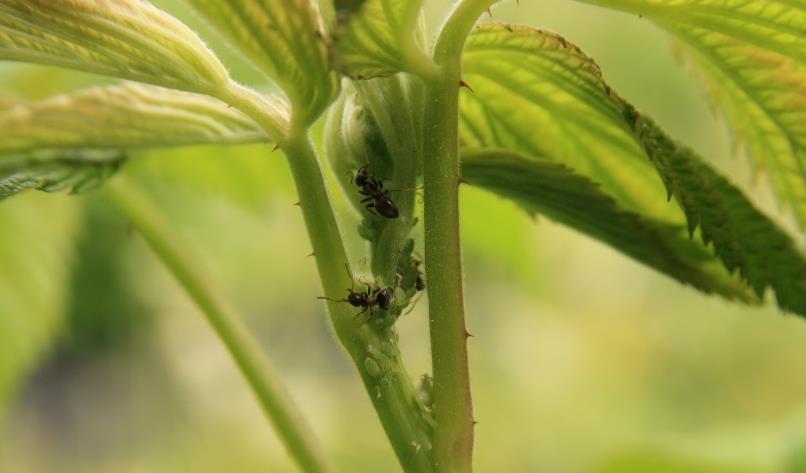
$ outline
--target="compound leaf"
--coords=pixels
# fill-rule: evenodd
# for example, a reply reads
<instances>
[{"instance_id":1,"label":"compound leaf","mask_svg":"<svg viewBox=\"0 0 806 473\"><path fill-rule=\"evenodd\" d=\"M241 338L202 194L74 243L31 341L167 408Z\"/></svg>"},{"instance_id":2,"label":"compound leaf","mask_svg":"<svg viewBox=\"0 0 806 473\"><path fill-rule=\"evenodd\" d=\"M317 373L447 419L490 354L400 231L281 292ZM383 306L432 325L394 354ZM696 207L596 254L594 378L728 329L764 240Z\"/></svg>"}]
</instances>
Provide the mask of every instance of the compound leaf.
<instances>
[{"instance_id":1,"label":"compound leaf","mask_svg":"<svg viewBox=\"0 0 806 473\"><path fill-rule=\"evenodd\" d=\"M415 33L418 29L417 22L422 4L422 0L373 0L353 1L343 0L335 2L336 16L336 26L333 36L332 55L334 67L344 74L355 79L365 79L390 75L401 71L414 72L421 67L428 67L429 60L415 42Z\"/></svg>"},{"instance_id":2,"label":"compound leaf","mask_svg":"<svg viewBox=\"0 0 806 473\"><path fill-rule=\"evenodd\" d=\"M743 144L758 168L768 172L774 188L782 201L792 206L801 227L806 227L806 7L802 1L768 0L745 1L741 0L718 1L714 0L582 0L587 2L640 14L649 18L677 38L683 52L691 59L711 98L731 124L739 143Z\"/></svg>"},{"instance_id":3,"label":"compound leaf","mask_svg":"<svg viewBox=\"0 0 806 473\"><path fill-rule=\"evenodd\" d=\"M789 236L777 228L774 223L749 203L741 191L707 165L691 150L676 143L663 133L650 119L640 116L635 112L635 129L652 161L661 174L670 192L686 212L690 233L699 225L704 243L713 242L716 253L730 271L738 270L743 279L761 296L768 285L774 288L778 304L783 309L806 315L806 259L798 252Z\"/></svg>"},{"instance_id":4,"label":"compound leaf","mask_svg":"<svg viewBox=\"0 0 806 473\"><path fill-rule=\"evenodd\" d=\"M0 153L41 148L123 148L207 144L234 144L267 141L266 135L250 118L217 100L203 95L132 83L113 86L96 87L33 102L10 102L0 106ZM278 100L273 114L278 136L284 134L287 127L288 114L283 103Z\"/></svg>"},{"instance_id":5,"label":"compound leaf","mask_svg":"<svg viewBox=\"0 0 806 473\"><path fill-rule=\"evenodd\" d=\"M44 150L0 156L0 199L4 199L27 189L36 189L48 192L65 191L72 193L79 193L96 187L116 172L126 157L121 151L79 150Z\"/></svg>"},{"instance_id":6,"label":"compound leaf","mask_svg":"<svg viewBox=\"0 0 806 473\"><path fill-rule=\"evenodd\" d=\"M515 201L529 211L541 214L599 240L635 259L682 282L708 293L717 293L726 297L751 301L748 291L736 278L728 277L702 246L688 238L684 227L654 221L624 208L614 199L602 191L598 184L559 162L524 156L508 150L484 148L462 150L462 175L471 185L480 187Z\"/></svg>"},{"instance_id":7,"label":"compound leaf","mask_svg":"<svg viewBox=\"0 0 806 473\"><path fill-rule=\"evenodd\" d=\"M327 48L316 9L310 0L188 0L191 5L225 35L227 39L285 91L295 111L307 123L311 123L336 96L339 86L337 75L329 69Z\"/></svg>"},{"instance_id":8,"label":"compound leaf","mask_svg":"<svg viewBox=\"0 0 806 473\"><path fill-rule=\"evenodd\" d=\"M465 49L464 78L474 89L476 93L463 93L461 101L461 138L464 146L508 148L529 156L541 156L564 164L600 184L602 191L614 197L623 208L667 224L682 225L687 221L690 229L701 226L705 243L713 242L716 254L729 272L738 268L745 281L759 294L768 286L774 287L780 308L806 315L806 261L789 237L762 214L734 187L689 150L677 146L650 121L642 117L604 82L598 66L575 46L555 34L530 28L501 25L483 25L472 34ZM666 205L662 181L681 206Z\"/></svg>"},{"instance_id":9,"label":"compound leaf","mask_svg":"<svg viewBox=\"0 0 806 473\"><path fill-rule=\"evenodd\" d=\"M186 90L209 93L219 89L229 80L227 71L217 58L193 32L179 21L143 0L2 0L0 4L0 59L19 61L58 66Z\"/></svg>"}]
</instances>

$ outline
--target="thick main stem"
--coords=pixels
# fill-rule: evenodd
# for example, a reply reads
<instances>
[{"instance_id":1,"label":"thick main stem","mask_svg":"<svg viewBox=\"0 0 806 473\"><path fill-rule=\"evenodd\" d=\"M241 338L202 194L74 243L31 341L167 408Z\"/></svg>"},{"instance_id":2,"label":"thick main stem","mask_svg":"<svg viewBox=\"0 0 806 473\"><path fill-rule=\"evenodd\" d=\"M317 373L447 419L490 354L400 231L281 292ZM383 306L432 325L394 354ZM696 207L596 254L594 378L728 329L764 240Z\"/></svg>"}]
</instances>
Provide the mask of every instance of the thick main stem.
<instances>
[{"instance_id":1,"label":"thick main stem","mask_svg":"<svg viewBox=\"0 0 806 473\"><path fill-rule=\"evenodd\" d=\"M459 176L457 126L458 77L449 74L440 81L429 85L426 104L425 129L425 158L423 163L425 192L424 212L425 228L425 254L429 302L431 347L434 385L433 390L434 414L437 426L434 437L434 459L437 472L471 472L473 437L473 419L466 345L466 332L464 316L459 226L458 192Z\"/></svg>"},{"instance_id":2,"label":"thick main stem","mask_svg":"<svg viewBox=\"0 0 806 473\"><path fill-rule=\"evenodd\" d=\"M279 144L288 159L297 190L301 207L325 294L333 300L328 302L330 318L338 338L353 360L387 435L404 470L408 473L432 473L430 431L426 413L420 410L413 385L403 366L394 332L390 329L375 329L355 318L356 309L348 304L334 301L345 297L347 288L353 285L344 269L349 262L343 245L340 231L328 196L322 171L311 142L305 132L294 126ZM260 108L260 96L248 89L235 85L219 97L248 115L271 134L270 130L274 125Z\"/></svg>"},{"instance_id":3,"label":"thick main stem","mask_svg":"<svg viewBox=\"0 0 806 473\"><path fill-rule=\"evenodd\" d=\"M273 425L277 434L301 469L308 473L327 473L333 471L324 460L311 432L281 383L275 371L259 345L235 312L217 292L214 284L210 283L196 266L196 260L171 230L165 219L153 204L134 187L119 179L109 185L107 193L120 211L131 221L166 267L170 271L203 313L232 356L241 372L247 380L261 406Z\"/></svg>"},{"instance_id":4,"label":"thick main stem","mask_svg":"<svg viewBox=\"0 0 806 473\"><path fill-rule=\"evenodd\" d=\"M430 328L433 371L433 384L434 415L437 425L434 437L434 460L437 473L467 473L472 471L473 431L474 422L470 387L467 348L468 333L465 326L462 281L462 269L459 222L458 187L460 183L458 148L458 129L459 117L458 102L461 77L461 56L466 39L479 16L492 4L495 0L460 0L441 29L433 49L433 59L439 69L438 78L424 78L427 89L424 125L425 158L423 164L425 191L424 217L425 221L425 251L430 313Z\"/></svg>"}]
</instances>

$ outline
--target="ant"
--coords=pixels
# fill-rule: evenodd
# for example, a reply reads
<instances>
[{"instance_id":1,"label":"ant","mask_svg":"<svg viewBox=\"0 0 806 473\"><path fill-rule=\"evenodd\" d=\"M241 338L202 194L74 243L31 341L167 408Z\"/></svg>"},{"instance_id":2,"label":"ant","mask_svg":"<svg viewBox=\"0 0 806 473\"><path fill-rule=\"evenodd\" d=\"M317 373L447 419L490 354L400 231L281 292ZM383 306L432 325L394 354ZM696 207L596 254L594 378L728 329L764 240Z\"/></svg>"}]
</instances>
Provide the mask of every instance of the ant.
<instances>
[{"instance_id":1,"label":"ant","mask_svg":"<svg viewBox=\"0 0 806 473\"><path fill-rule=\"evenodd\" d=\"M367 210L371 213L391 219L399 217L399 210L395 204L389 196L389 191L384 189L382 181L369 175L368 168L368 163L358 169L354 177L355 184L360 188L359 193L367 197L359 201L366 206Z\"/></svg>"},{"instance_id":2,"label":"ant","mask_svg":"<svg viewBox=\"0 0 806 473\"><path fill-rule=\"evenodd\" d=\"M372 308L376 306L384 310L388 310L394 296L394 290L390 287L373 287L368 282L360 281L368 287L364 292L356 292L354 289L354 279L347 265L345 265L348 275L351 279L352 287L347 289L348 293L347 297L339 300L334 299L323 296L317 298L337 302L346 302L355 307L362 307L363 309L353 317L356 318L369 310L370 316L373 314Z\"/></svg>"}]
</instances>

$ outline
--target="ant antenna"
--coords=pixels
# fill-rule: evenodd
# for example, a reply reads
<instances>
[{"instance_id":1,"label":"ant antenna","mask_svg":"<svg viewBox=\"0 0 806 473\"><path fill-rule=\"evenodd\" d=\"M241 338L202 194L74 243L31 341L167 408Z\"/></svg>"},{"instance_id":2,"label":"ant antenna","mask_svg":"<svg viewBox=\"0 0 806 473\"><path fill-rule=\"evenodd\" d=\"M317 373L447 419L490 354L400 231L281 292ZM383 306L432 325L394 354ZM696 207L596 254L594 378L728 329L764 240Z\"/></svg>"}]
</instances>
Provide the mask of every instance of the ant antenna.
<instances>
[{"instance_id":1,"label":"ant antenna","mask_svg":"<svg viewBox=\"0 0 806 473\"><path fill-rule=\"evenodd\" d=\"M417 303L420 299L422 296L422 294L419 294L411 303L411 304L408 309L403 315L407 315L411 313L415 308Z\"/></svg>"},{"instance_id":2,"label":"ant antenna","mask_svg":"<svg viewBox=\"0 0 806 473\"><path fill-rule=\"evenodd\" d=\"M424 190L424 186L419 186L421 187L411 188L405 188L385 189L391 192L416 192Z\"/></svg>"}]
</instances>

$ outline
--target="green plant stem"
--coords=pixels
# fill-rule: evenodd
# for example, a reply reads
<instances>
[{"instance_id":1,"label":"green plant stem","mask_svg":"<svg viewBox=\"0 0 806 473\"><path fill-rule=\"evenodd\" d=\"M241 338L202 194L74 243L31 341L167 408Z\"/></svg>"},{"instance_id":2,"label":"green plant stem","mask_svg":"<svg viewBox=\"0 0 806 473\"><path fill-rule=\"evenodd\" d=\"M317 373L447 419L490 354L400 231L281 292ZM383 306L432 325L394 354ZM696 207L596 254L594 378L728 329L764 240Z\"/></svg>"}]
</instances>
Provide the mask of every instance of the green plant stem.
<instances>
[{"instance_id":1,"label":"green plant stem","mask_svg":"<svg viewBox=\"0 0 806 473\"><path fill-rule=\"evenodd\" d=\"M378 239L373 246L372 268L375 276L381 276L386 283L390 284L395 281L401 250L413 227L417 179L417 168L422 154L421 141L416 128L420 122L411 106L412 91L407 88L404 82L412 78L402 75L368 81L356 81L355 86L363 101L373 114L395 164L393 180L390 187L400 213L400 218L384 220L384 226Z\"/></svg>"},{"instance_id":2,"label":"green plant stem","mask_svg":"<svg viewBox=\"0 0 806 473\"><path fill-rule=\"evenodd\" d=\"M176 235L158 209L137 189L119 177L107 187L107 194L120 211L131 221L166 267L170 271L203 313L232 356L240 370L248 382L279 437L302 471L310 473L324 473L334 471L324 460L312 434L261 348L232 307L221 297L216 288L196 266L196 260Z\"/></svg>"},{"instance_id":3,"label":"green plant stem","mask_svg":"<svg viewBox=\"0 0 806 473\"><path fill-rule=\"evenodd\" d=\"M458 195L458 187L460 182L458 148L458 98L461 75L461 54L467 37L479 16L494 2L490 0L465 0L458 3L441 29L434 47L433 58L440 70L439 78L433 79L423 78L426 85L426 99L424 123L424 160L423 164L425 191L424 215L425 225L425 254L428 285L433 382L434 416L438 426L434 436L434 459L436 472L465 473L472 471L473 431L474 424L466 342L468 334L464 317Z\"/></svg>"},{"instance_id":4,"label":"green plant stem","mask_svg":"<svg viewBox=\"0 0 806 473\"><path fill-rule=\"evenodd\" d=\"M332 323L337 336L353 360L401 464L407 472L430 473L430 442L425 414L419 410L415 392L410 379L402 363L395 333L390 329L375 329L355 317L357 310L348 304L329 300L328 304ZM344 267L347 260L325 188L318 160L308 139L304 138L291 138L284 143L283 150L287 154L299 195L308 230L313 246L322 283L329 298L338 299L345 297L347 288L354 284L347 276Z\"/></svg>"},{"instance_id":5,"label":"green plant stem","mask_svg":"<svg viewBox=\"0 0 806 473\"><path fill-rule=\"evenodd\" d=\"M392 328L376 328L356 317L357 309L339 300L346 296L346 289L354 285L346 273L345 266L348 262L341 235L329 198L319 161L307 134L296 126L292 126L289 132L279 143L287 157L295 183L324 292L331 299L328 303L330 319L337 337L352 359L357 369L400 463L407 473L432 473L431 458L430 426L427 413L423 412L410 379L403 365L397 343L397 337ZM234 85L232 89L220 97L252 118L261 126L275 126L261 110L253 91Z\"/></svg>"},{"instance_id":6,"label":"green plant stem","mask_svg":"<svg viewBox=\"0 0 806 473\"><path fill-rule=\"evenodd\" d=\"M454 121L458 120L457 109L458 89L457 80L450 78L430 85L426 98L424 179L425 191L424 213L425 239L425 252L432 360L434 416L438 426L434 438L434 459L437 472L471 472L473 437L473 419L466 345L466 334L463 303L462 270L460 247L458 195L459 175L457 130Z\"/></svg>"}]
</instances>

